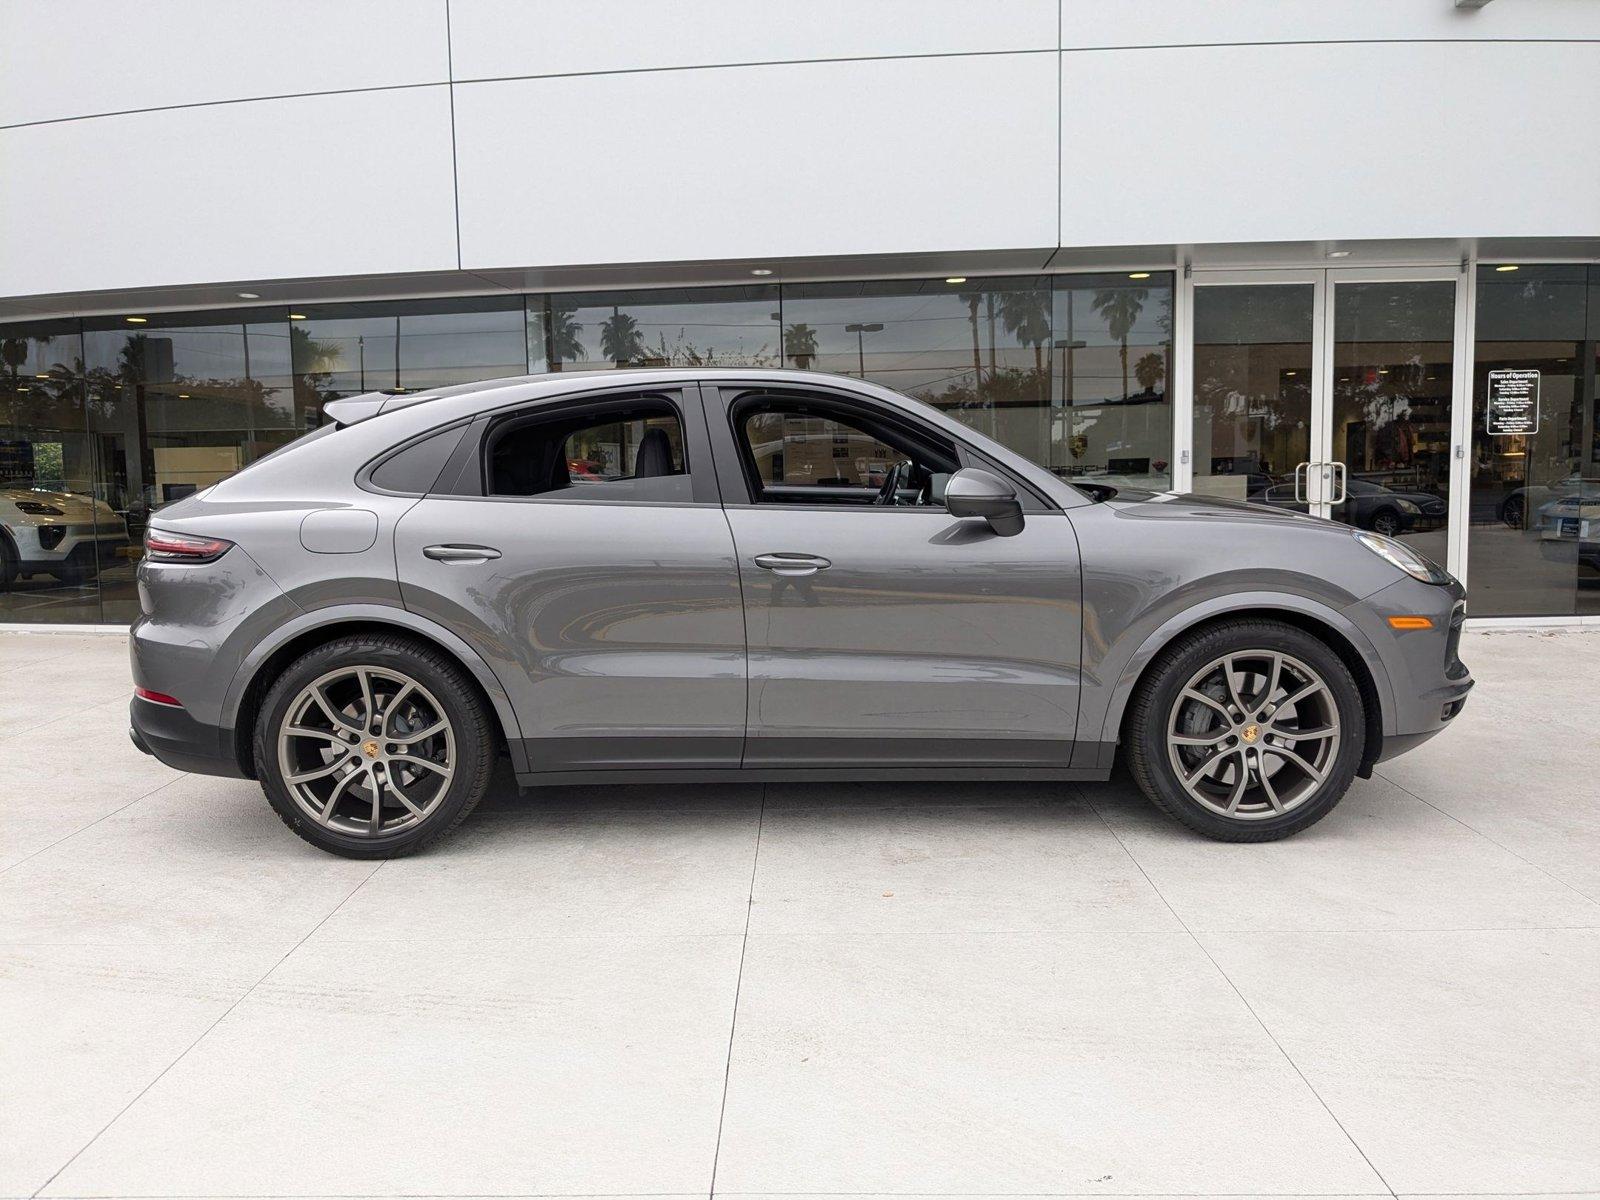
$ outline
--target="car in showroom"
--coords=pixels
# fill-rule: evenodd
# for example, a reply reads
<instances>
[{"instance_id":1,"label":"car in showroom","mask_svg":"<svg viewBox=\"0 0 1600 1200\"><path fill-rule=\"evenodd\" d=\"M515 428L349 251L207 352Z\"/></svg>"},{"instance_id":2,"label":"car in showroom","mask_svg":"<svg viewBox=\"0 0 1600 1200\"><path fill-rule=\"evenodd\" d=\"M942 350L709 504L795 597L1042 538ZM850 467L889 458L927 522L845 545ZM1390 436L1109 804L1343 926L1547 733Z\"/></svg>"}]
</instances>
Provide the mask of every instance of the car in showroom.
<instances>
[{"instance_id":1,"label":"car in showroom","mask_svg":"<svg viewBox=\"0 0 1600 1200\"><path fill-rule=\"evenodd\" d=\"M1572 474L1561 480L1549 484L1534 483L1517 487L1500 502L1497 513L1503 523L1512 529L1523 529L1527 522L1530 508L1541 509L1551 500L1576 499L1583 501L1600 501L1600 481L1585 479L1575 470Z\"/></svg>"},{"instance_id":2,"label":"car in showroom","mask_svg":"<svg viewBox=\"0 0 1600 1200\"><path fill-rule=\"evenodd\" d=\"M1408 547L1377 534L1263 505L1105 486L1078 488L934 408L869 382L809 372L730 368L567 373L329 401L323 426L204 491L153 513L137 578L141 612L131 629L134 743L180 770L256 778L286 825L319 848L370 859L412 852L456 826L481 798L502 755L521 785L692 780L1105 780L1119 757L1154 804L1195 831L1221 840L1262 841L1292 834L1328 814L1357 775L1439 733L1460 711L1473 680L1457 654L1466 596L1455 578Z\"/></svg>"},{"instance_id":3,"label":"car in showroom","mask_svg":"<svg viewBox=\"0 0 1600 1200\"><path fill-rule=\"evenodd\" d=\"M1440 527L1447 519L1447 505L1443 497L1428 492L1399 490L1368 480L1352 478L1345 484L1345 499L1339 502L1342 521L1392 538L1421 529ZM1276 482L1265 476L1252 475L1249 499L1305 513L1308 505L1292 480Z\"/></svg>"},{"instance_id":4,"label":"car in showroom","mask_svg":"<svg viewBox=\"0 0 1600 1200\"><path fill-rule=\"evenodd\" d=\"M1548 501L1538 509L1534 525L1541 551L1545 558L1557 561L1592 561L1594 557L1593 544L1600 536L1600 497L1574 494Z\"/></svg>"},{"instance_id":5,"label":"car in showroom","mask_svg":"<svg viewBox=\"0 0 1600 1200\"><path fill-rule=\"evenodd\" d=\"M47 575L65 584L78 586L95 578L102 563L111 561L129 543L125 519L105 503L89 495L46 487L14 486L0 488L0 590L9 587L19 578Z\"/></svg>"}]
</instances>

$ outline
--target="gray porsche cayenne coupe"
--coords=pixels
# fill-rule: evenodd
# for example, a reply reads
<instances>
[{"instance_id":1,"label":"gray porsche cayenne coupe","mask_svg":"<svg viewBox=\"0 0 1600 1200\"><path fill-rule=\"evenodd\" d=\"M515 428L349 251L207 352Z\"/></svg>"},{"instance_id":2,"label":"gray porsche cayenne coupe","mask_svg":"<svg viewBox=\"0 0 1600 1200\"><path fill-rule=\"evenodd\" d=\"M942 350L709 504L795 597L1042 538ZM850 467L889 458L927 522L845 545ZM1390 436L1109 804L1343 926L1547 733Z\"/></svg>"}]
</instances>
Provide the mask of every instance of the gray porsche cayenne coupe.
<instances>
[{"instance_id":1,"label":"gray porsche cayenne coupe","mask_svg":"<svg viewBox=\"0 0 1600 1200\"><path fill-rule=\"evenodd\" d=\"M1460 583L1406 546L1378 534L1270 507L1064 481L937 410L873 384L806 371L652 369L525 377L410 394L369 394L328 402L321 428L152 518L138 575L142 614L132 628L132 738L141 749L184 771L257 778L286 825L319 848L359 858L415 851L459 824L483 795L502 754L521 785L682 780L1105 780L1118 754L1154 804L1200 834L1236 842L1282 838L1326 816L1356 777L1440 731L1460 710L1473 681L1456 653L1465 607Z\"/></svg>"}]
</instances>

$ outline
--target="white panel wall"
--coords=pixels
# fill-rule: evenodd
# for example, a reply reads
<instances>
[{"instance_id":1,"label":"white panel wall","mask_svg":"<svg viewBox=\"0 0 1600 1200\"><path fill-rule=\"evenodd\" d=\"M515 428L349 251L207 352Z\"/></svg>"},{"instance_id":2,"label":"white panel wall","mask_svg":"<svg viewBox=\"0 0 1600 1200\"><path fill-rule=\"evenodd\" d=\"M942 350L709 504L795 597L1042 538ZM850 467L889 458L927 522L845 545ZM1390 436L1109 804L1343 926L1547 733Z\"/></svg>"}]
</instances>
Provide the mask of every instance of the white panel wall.
<instances>
[{"instance_id":1,"label":"white panel wall","mask_svg":"<svg viewBox=\"0 0 1600 1200\"><path fill-rule=\"evenodd\" d=\"M634 73L457 85L456 96L462 259L466 267L1052 246L1055 239L1056 155L1054 55L1016 54Z\"/></svg>"},{"instance_id":2,"label":"white panel wall","mask_svg":"<svg viewBox=\"0 0 1600 1200\"><path fill-rule=\"evenodd\" d=\"M178 109L0 130L0 162L30 166L0 171L0 293L12 295L223 280L430 270L456 267L448 86L439 86Z\"/></svg>"},{"instance_id":3,"label":"white panel wall","mask_svg":"<svg viewBox=\"0 0 1600 1200\"><path fill-rule=\"evenodd\" d=\"M1600 157L1584 149L1583 134L1600 118L1600 46L1577 43L1414 43L1260 45L1073 52L1063 55L1062 243L1071 245L1474 236L1600 235Z\"/></svg>"},{"instance_id":4,"label":"white panel wall","mask_svg":"<svg viewBox=\"0 0 1600 1200\"><path fill-rule=\"evenodd\" d=\"M459 80L735 63L757 63L826 58L1053 49L1057 48L1058 0L699 0L692 3L663 3L659 0L613 0L587 5L566 0L451 0L454 77Z\"/></svg>"},{"instance_id":5,"label":"white panel wall","mask_svg":"<svg viewBox=\"0 0 1600 1200\"><path fill-rule=\"evenodd\" d=\"M1313 41L1377 41L1415 39L1600 39L1600 5L1591 0L1493 0L1481 9L1457 9L1451 0L1136 0L1061 0L1062 48L1164 46L1205 44Z\"/></svg>"},{"instance_id":6,"label":"white panel wall","mask_svg":"<svg viewBox=\"0 0 1600 1200\"><path fill-rule=\"evenodd\" d=\"M172 105L444 81L449 79L444 0L0 0L0 126Z\"/></svg>"},{"instance_id":7,"label":"white panel wall","mask_svg":"<svg viewBox=\"0 0 1600 1200\"><path fill-rule=\"evenodd\" d=\"M1600 161L1584 140L1600 119L1600 0L1496 0L1477 12L1434 0L607 0L0 0L0 296L305 276L713 259L1030 249L1075 246L1473 236L1600 237ZM451 151L459 165L459 238Z\"/></svg>"}]
</instances>

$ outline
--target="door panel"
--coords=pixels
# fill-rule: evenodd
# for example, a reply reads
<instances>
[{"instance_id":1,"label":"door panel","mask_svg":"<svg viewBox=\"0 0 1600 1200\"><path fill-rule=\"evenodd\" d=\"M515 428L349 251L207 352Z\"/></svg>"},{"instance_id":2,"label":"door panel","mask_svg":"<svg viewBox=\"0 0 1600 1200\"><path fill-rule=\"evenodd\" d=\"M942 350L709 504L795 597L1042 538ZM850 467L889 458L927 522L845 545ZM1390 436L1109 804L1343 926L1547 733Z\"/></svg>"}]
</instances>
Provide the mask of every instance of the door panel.
<instances>
[{"instance_id":1,"label":"door panel","mask_svg":"<svg viewBox=\"0 0 1600 1200\"><path fill-rule=\"evenodd\" d=\"M1080 642L1080 580L1076 543L1068 521L1060 515L1030 515L1020 536L999 538L981 521L955 519L941 509L792 508L782 504L729 508L743 583L750 652L747 765L811 767L901 763L965 765L1064 766L1070 758L1076 728ZM789 568L787 559L755 560L768 555L807 556L816 561Z\"/></svg>"},{"instance_id":2,"label":"door panel","mask_svg":"<svg viewBox=\"0 0 1600 1200\"><path fill-rule=\"evenodd\" d=\"M1313 404L1317 285L1311 281L1261 284L1201 284L1194 290L1194 492L1306 511L1303 471L1297 500L1296 469L1313 458Z\"/></svg>"},{"instance_id":3,"label":"door panel","mask_svg":"<svg viewBox=\"0 0 1600 1200\"><path fill-rule=\"evenodd\" d=\"M1425 268L1197 273L1193 296L1193 402L1194 490L1283 507L1408 540L1429 557L1448 566L1454 397L1459 389L1456 340L1461 319L1456 284L1450 276Z\"/></svg>"},{"instance_id":4,"label":"door panel","mask_svg":"<svg viewBox=\"0 0 1600 1200\"><path fill-rule=\"evenodd\" d=\"M1407 540L1438 563L1447 561L1446 531L1450 483L1455 285L1449 281L1335 282L1333 286L1329 455L1334 472L1327 514L1334 520Z\"/></svg>"},{"instance_id":5,"label":"door panel","mask_svg":"<svg viewBox=\"0 0 1600 1200\"><path fill-rule=\"evenodd\" d=\"M430 497L419 502L397 525L396 552L405 605L460 633L493 666L517 710L533 771L618 767L737 767L745 719L744 623L737 570L727 521L717 505L649 505L518 499ZM499 558L428 557L424 548L466 545L497 549Z\"/></svg>"}]
</instances>

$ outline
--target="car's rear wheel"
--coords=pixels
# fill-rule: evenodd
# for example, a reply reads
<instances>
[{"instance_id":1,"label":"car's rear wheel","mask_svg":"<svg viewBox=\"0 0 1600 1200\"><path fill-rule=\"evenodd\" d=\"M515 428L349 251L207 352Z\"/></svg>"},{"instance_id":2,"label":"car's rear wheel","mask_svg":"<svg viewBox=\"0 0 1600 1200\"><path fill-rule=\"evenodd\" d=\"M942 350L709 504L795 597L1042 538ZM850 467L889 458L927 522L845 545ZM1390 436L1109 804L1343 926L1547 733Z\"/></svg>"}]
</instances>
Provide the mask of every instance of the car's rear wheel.
<instances>
[{"instance_id":1,"label":"car's rear wheel","mask_svg":"<svg viewBox=\"0 0 1600 1200\"><path fill-rule=\"evenodd\" d=\"M319 848L353 858L387 858L413 852L459 825L482 797L488 786L495 748L492 726L482 703L459 668L439 652L399 635L356 635L319 646L293 663L274 683L261 706L254 737L255 762L265 791L274 808L293 831Z\"/></svg>"},{"instance_id":2,"label":"car's rear wheel","mask_svg":"<svg viewBox=\"0 0 1600 1200\"><path fill-rule=\"evenodd\" d=\"M1324 818L1343 797L1363 756L1366 723L1361 693L1344 662L1326 643L1293 625L1269 620L1242 620L1220 624L1179 640L1155 660L1130 705L1125 736L1129 767L1144 793L1169 816L1210 837L1229 841L1265 841L1287 836Z\"/></svg>"}]
</instances>

